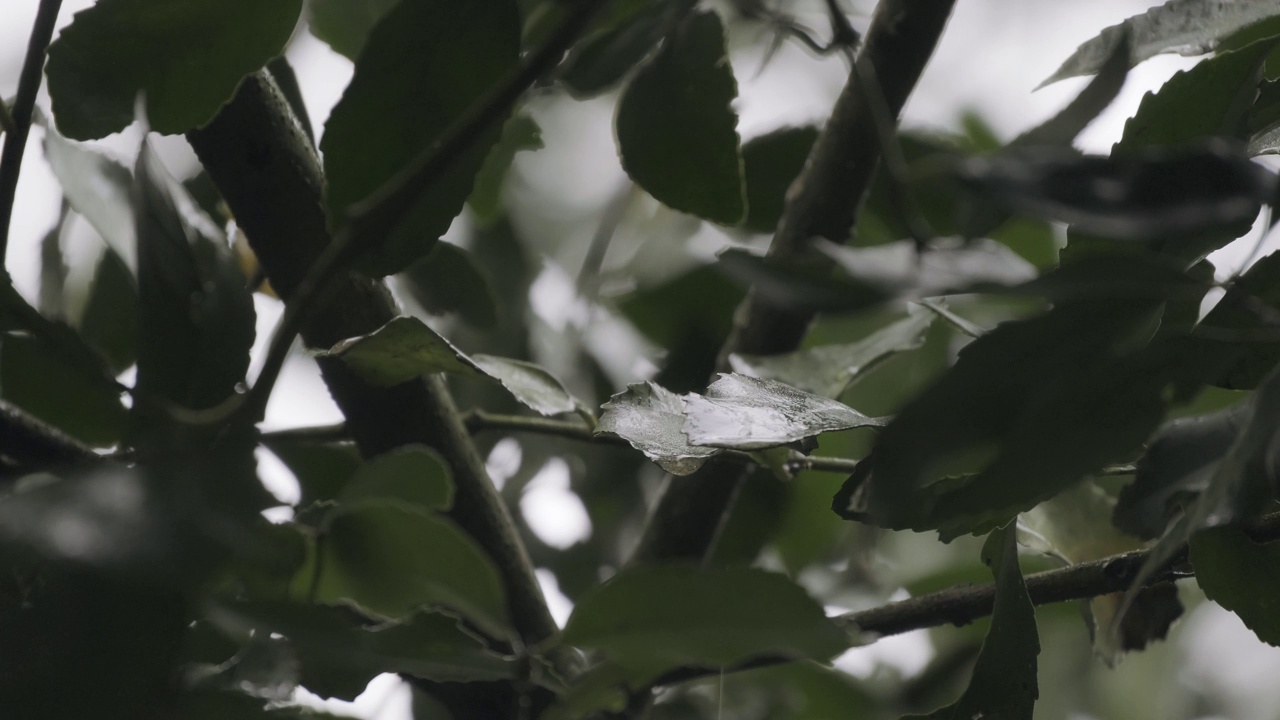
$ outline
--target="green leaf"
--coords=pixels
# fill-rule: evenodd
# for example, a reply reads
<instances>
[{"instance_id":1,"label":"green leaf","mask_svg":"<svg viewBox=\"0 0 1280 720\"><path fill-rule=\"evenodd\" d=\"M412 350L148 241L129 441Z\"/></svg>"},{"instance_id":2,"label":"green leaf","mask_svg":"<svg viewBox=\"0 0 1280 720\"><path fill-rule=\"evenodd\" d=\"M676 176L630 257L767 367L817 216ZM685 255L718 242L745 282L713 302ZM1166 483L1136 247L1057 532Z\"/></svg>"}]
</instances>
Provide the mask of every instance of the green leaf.
<instances>
[{"instance_id":1,"label":"green leaf","mask_svg":"<svg viewBox=\"0 0 1280 720\"><path fill-rule=\"evenodd\" d=\"M87 444L99 447L108 447L120 441L124 430L127 412L121 402L118 390L106 382L106 367L101 367L102 374L94 374L70 360L44 339L12 332L0 335L0 397ZM70 330L61 325L69 336Z\"/></svg>"},{"instance_id":2,"label":"green leaf","mask_svg":"<svg viewBox=\"0 0 1280 720\"><path fill-rule=\"evenodd\" d=\"M715 12L701 12L687 18L672 36L668 37L659 53L634 76L619 101L616 122L616 134L623 167L634 182L666 206L726 225L735 225L745 218L746 204L739 139L736 131L737 117L731 106L737 95L736 83L728 60L723 29Z\"/></svg>"},{"instance_id":3,"label":"green leaf","mask_svg":"<svg viewBox=\"0 0 1280 720\"><path fill-rule=\"evenodd\" d=\"M531 362L480 354L476 354L470 358L483 373L497 380L521 403L543 415L552 415L570 412L589 413L585 405L566 390L559 380L544 369Z\"/></svg>"},{"instance_id":4,"label":"green leaf","mask_svg":"<svg viewBox=\"0 0 1280 720\"><path fill-rule=\"evenodd\" d=\"M138 292L139 296L138 389L193 410L211 408L232 394L245 377L255 332L255 313L252 299L222 231L200 212L180 184L171 177L144 142L135 171L134 215L138 234Z\"/></svg>"},{"instance_id":5,"label":"green leaf","mask_svg":"<svg viewBox=\"0 0 1280 720\"><path fill-rule=\"evenodd\" d=\"M50 47L46 72L58 131L70 138L81 140L100 138L123 129L134 121L136 100L141 93L150 129L165 134L179 133L205 124L232 95L242 78L281 52L292 33L302 7L302 0L104 0L81 12Z\"/></svg>"},{"instance_id":6,"label":"green leaf","mask_svg":"<svg viewBox=\"0 0 1280 720\"><path fill-rule=\"evenodd\" d=\"M540 128L532 118L525 114L513 115L504 125L501 137L489 153L476 177L474 188L467 202L479 221L483 223L492 223L503 211L502 191L507 174L517 153L528 150L538 150L544 148Z\"/></svg>"},{"instance_id":7,"label":"green leaf","mask_svg":"<svg viewBox=\"0 0 1280 720\"><path fill-rule=\"evenodd\" d=\"M1190 560L1195 570L1197 582L1208 598L1236 614L1262 641L1271 645L1280 645L1280 616L1276 611L1277 600L1280 596L1280 543L1257 543L1242 529L1235 527L1218 527L1195 532L1190 541Z\"/></svg>"},{"instance_id":8,"label":"green leaf","mask_svg":"<svg viewBox=\"0 0 1280 720\"><path fill-rule=\"evenodd\" d=\"M1231 353L1234 357L1213 382L1217 386L1233 389L1253 389L1280 361L1280 343L1266 333L1268 325L1259 309L1268 314L1280 306L1280 253L1272 253L1260 259L1239 276L1223 298L1203 319L1198 327L1201 340L1209 349Z\"/></svg>"},{"instance_id":9,"label":"green leaf","mask_svg":"<svg viewBox=\"0 0 1280 720\"><path fill-rule=\"evenodd\" d=\"M308 27L314 36L330 45L333 50L353 61L357 60L371 31L379 21L397 4L399 0L314 0L309 4Z\"/></svg>"},{"instance_id":10,"label":"green leaf","mask_svg":"<svg viewBox=\"0 0 1280 720\"><path fill-rule=\"evenodd\" d=\"M428 254L405 270L400 276L402 284L427 313L434 315L456 313L466 322L475 327L489 329L495 327L498 321L497 296L490 278L471 253L450 243L442 241L436 244Z\"/></svg>"},{"instance_id":11,"label":"green leaf","mask_svg":"<svg viewBox=\"0 0 1280 720\"><path fill-rule=\"evenodd\" d=\"M77 321L77 328L84 340L101 354L114 374L122 373L136 361L138 293L134 278L126 264L113 249L107 249L97 266L83 314Z\"/></svg>"},{"instance_id":12,"label":"green leaf","mask_svg":"<svg viewBox=\"0 0 1280 720\"><path fill-rule=\"evenodd\" d=\"M1002 720L1031 720L1038 693L1037 678L1037 659L1040 649L1034 608L1022 577L1018 563L1013 525L992 532L983 547L982 560L995 574L996 594L991 625L976 661L969 685L958 702L924 716L932 720L970 720L974 718L998 718Z\"/></svg>"},{"instance_id":13,"label":"green leaf","mask_svg":"<svg viewBox=\"0 0 1280 720\"><path fill-rule=\"evenodd\" d=\"M684 398L685 423L683 429L691 445L750 450L781 446L826 432L845 430L857 427L879 427L887 424L888 418L870 418L840 402L801 391L779 382L723 372L703 396L691 394Z\"/></svg>"},{"instance_id":14,"label":"green leaf","mask_svg":"<svg viewBox=\"0 0 1280 720\"><path fill-rule=\"evenodd\" d=\"M516 66L520 47L520 21L515 0L474 0L462 3L439 0L419 0L397 4L376 24L356 65L354 77L330 116L321 143L327 181L326 205L330 224L335 230L345 225L349 209L381 188L442 136ZM380 277L400 271L428 252L462 208L488 152L501 135L500 117L454 160L391 233L357 263L360 270Z\"/></svg>"},{"instance_id":15,"label":"green leaf","mask_svg":"<svg viewBox=\"0 0 1280 720\"><path fill-rule=\"evenodd\" d=\"M441 682L468 682L512 679L516 669L512 660L490 652L476 637L461 628L457 619L440 613L417 612L399 622L369 624L349 608L281 602L248 602L225 606L214 611L216 623L238 633L255 628L260 632L284 635L301 664L301 682L308 690L322 696L353 700L375 676L388 671Z\"/></svg>"},{"instance_id":16,"label":"green leaf","mask_svg":"<svg viewBox=\"0 0 1280 720\"><path fill-rule=\"evenodd\" d=\"M761 656L826 661L850 646L849 636L837 625L826 617L821 606L785 576L742 567L700 568L683 565L629 567L579 601L564 630L563 641L574 646L600 650L632 672L645 674L683 666L728 668Z\"/></svg>"},{"instance_id":17,"label":"green leaf","mask_svg":"<svg viewBox=\"0 0 1280 720\"><path fill-rule=\"evenodd\" d=\"M375 457L361 464L337 498L341 506L350 507L367 500L393 499L435 510L447 510L453 503L454 486L449 469L435 452L422 445L406 445Z\"/></svg>"},{"instance_id":18,"label":"green leaf","mask_svg":"<svg viewBox=\"0 0 1280 720\"><path fill-rule=\"evenodd\" d=\"M1208 2L1204 0L1171 0L1103 30L1100 34L1081 45L1041 87L1069 77L1092 74L1099 70L1127 35L1130 39L1129 67L1133 66L1159 53L1174 52L1187 56L1202 55L1212 51L1226 38L1254 23L1280 14L1280 4L1268 0L1261 2Z\"/></svg>"},{"instance_id":19,"label":"green leaf","mask_svg":"<svg viewBox=\"0 0 1280 720\"><path fill-rule=\"evenodd\" d=\"M610 89L647 56L658 43L673 20L684 14L696 3L692 0L627 0L610 4L611 8L604 11L594 30L575 47L565 62L565 67L560 79L575 97L591 97Z\"/></svg>"},{"instance_id":20,"label":"green leaf","mask_svg":"<svg viewBox=\"0 0 1280 720\"><path fill-rule=\"evenodd\" d=\"M747 215L742 228L752 232L771 233L775 230L783 213L785 194L802 169L819 132L817 128L808 126L779 129L745 143L742 151L747 205Z\"/></svg>"},{"instance_id":21,"label":"green leaf","mask_svg":"<svg viewBox=\"0 0 1280 720\"><path fill-rule=\"evenodd\" d=\"M401 619L428 605L448 607L470 619L495 636L504 636L507 620L505 593L496 567L478 544L452 521L422 507L395 500L368 500L355 507L338 509L328 517L317 544L319 581L314 583L314 602L333 603L347 600L382 616ZM300 571L295 581L296 588L310 589L315 569L311 562Z\"/></svg>"},{"instance_id":22,"label":"green leaf","mask_svg":"<svg viewBox=\"0 0 1280 720\"><path fill-rule=\"evenodd\" d=\"M730 359L731 368L737 373L785 383L804 391L828 398L837 398L859 375L893 354L919 348L923 343L925 333L933 322L934 314L922 307L914 306L908 316L855 342L835 345L823 345L786 354L765 356L731 354Z\"/></svg>"},{"instance_id":23,"label":"green leaf","mask_svg":"<svg viewBox=\"0 0 1280 720\"><path fill-rule=\"evenodd\" d=\"M1156 91L1145 95L1135 114L1126 122L1121 140L1116 144L1115 149L1128 151L1147 146L1168 146L1216 137L1248 139L1247 116L1256 96L1264 61L1277 44L1273 40L1253 44L1239 50L1222 54L1201 62L1191 69L1178 72Z\"/></svg>"},{"instance_id":24,"label":"green leaf","mask_svg":"<svg viewBox=\"0 0 1280 720\"><path fill-rule=\"evenodd\" d=\"M130 170L106 156L64 138L53 127L46 127L43 145L45 156L71 207L89 223L125 263L131 273L136 272L137 263L136 236L130 199L133 178Z\"/></svg>"},{"instance_id":25,"label":"green leaf","mask_svg":"<svg viewBox=\"0 0 1280 720\"><path fill-rule=\"evenodd\" d=\"M650 381L628 385L626 390L613 396L602 407L603 411L596 427L596 433L611 433L623 438L668 472L679 476L690 475L701 467L707 458L720 452L717 448L691 446L683 430L685 422L685 402L683 398Z\"/></svg>"},{"instance_id":26,"label":"green leaf","mask_svg":"<svg viewBox=\"0 0 1280 720\"><path fill-rule=\"evenodd\" d=\"M353 476L362 461L353 443L321 443L285 438L275 438L268 436L263 438L263 444L282 460L298 481L302 493L297 507L305 508L317 502L336 499Z\"/></svg>"}]
</instances>

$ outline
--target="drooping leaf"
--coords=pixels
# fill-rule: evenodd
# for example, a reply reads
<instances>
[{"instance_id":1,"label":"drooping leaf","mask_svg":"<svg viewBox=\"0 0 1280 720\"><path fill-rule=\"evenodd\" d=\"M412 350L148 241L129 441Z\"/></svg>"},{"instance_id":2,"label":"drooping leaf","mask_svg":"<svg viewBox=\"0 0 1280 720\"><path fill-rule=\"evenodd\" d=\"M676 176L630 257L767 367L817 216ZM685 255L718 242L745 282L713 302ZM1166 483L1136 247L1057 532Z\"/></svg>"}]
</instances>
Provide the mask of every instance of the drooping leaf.
<instances>
[{"instance_id":1,"label":"drooping leaf","mask_svg":"<svg viewBox=\"0 0 1280 720\"><path fill-rule=\"evenodd\" d=\"M935 315L923 307L916 306L911 309L908 316L853 343L820 346L781 355L761 356L732 354L729 361L735 372L769 380L775 380L823 397L836 398L863 372L891 355L920 347Z\"/></svg>"},{"instance_id":2,"label":"drooping leaf","mask_svg":"<svg viewBox=\"0 0 1280 720\"><path fill-rule=\"evenodd\" d=\"M219 607L213 616L218 624L240 632L254 627L261 632L283 634L301 664L301 684L320 696L352 700L364 691L369 681L380 673L393 672L441 682L465 682L510 679L516 670L511 659L489 652L478 639L461 628L456 618L433 612L417 612L400 621L371 625L348 608L281 602L249 602Z\"/></svg>"},{"instance_id":3,"label":"drooping leaf","mask_svg":"<svg viewBox=\"0 0 1280 720\"><path fill-rule=\"evenodd\" d=\"M50 47L47 68L49 90L58 130L67 137L80 140L100 138L123 129L135 119L135 103L142 94L150 128L163 134L180 133L206 123L233 94L241 79L281 52L289 38L302 8L302 0L105 0L81 12Z\"/></svg>"},{"instance_id":4,"label":"drooping leaf","mask_svg":"<svg viewBox=\"0 0 1280 720\"><path fill-rule=\"evenodd\" d=\"M245 376L255 332L255 313L252 299L221 230L198 209L179 183L170 176L145 142L135 170L134 213L138 236L138 292L139 296L138 389L191 409L208 409L228 397Z\"/></svg>"},{"instance_id":5,"label":"drooping leaf","mask_svg":"<svg viewBox=\"0 0 1280 720\"><path fill-rule=\"evenodd\" d=\"M381 18L395 6L399 0L314 0L309 5L308 27L313 35L325 42L335 51L353 61L357 60L371 31Z\"/></svg>"},{"instance_id":6,"label":"drooping leaf","mask_svg":"<svg viewBox=\"0 0 1280 720\"><path fill-rule=\"evenodd\" d=\"M451 126L515 67L520 49L520 23L516 3L505 0L479 0L463 3L435 0L398 3L380 19L368 37L367 50L360 55L353 79L330 116L321 143L327 181L326 207L332 228L344 227L349 209L381 188L409 163L441 139ZM459 213L488 152L501 135L500 117L453 160L391 233L357 263L362 271L378 276L396 273L427 253Z\"/></svg>"},{"instance_id":7,"label":"drooping leaf","mask_svg":"<svg viewBox=\"0 0 1280 720\"><path fill-rule=\"evenodd\" d=\"M63 137L53 127L46 127L43 145L45 156L71 207L89 223L125 263L131 273L136 272L137 262L137 251L134 221L130 201L133 179L131 170L102 154L84 147Z\"/></svg>"},{"instance_id":8,"label":"drooping leaf","mask_svg":"<svg viewBox=\"0 0 1280 720\"><path fill-rule=\"evenodd\" d=\"M748 450L776 447L831 431L845 430L857 427L878 427L887 424L888 418L870 418L837 401L798 390L783 383L724 372L707 390L705 395L690 394L684 397L685 422L683 429L692 445Z\"/></svg>"},{"instance_id":9,"label":"drooping leaf","mask_svg":"<svg viewBox=\"0 0 1280 720\"><path fill-rule=\"evenodd\" d=\"M1014 528L1010 526L992 532L983 547L982 558L995 575L996 595L990 628L977 658L969 685L956 703L922 717L931 720L970 720L974 718L998 718L1002 720L1031 720L1038 695L1037 660L1040 649L1034 609L1018 565Z\"/></svg>"},{"instance_id":10,"label":"drooping leaf","mask_svg":"<svg viewBox=\"0 0 1280 720\"><path fill-rule=\"evenodd\" d=\"M792 182L799 174L818 135L818 128L809 126L780 129L753 139L744 145L742 151L747 204L747 215L742 227L751 232L770 233L774 231L783 213L785 195Z\"/></svg>"},{"instance_id":11,"label":"drooping leaf","mask_svg":"<svg viewBox=\"0 0 1280 720\"><path fill-rule=\"evenodd\" d=\"M1275 193L1276 177L1250 161L1240 149L1213 143L1192 150L1138 149L1108 157L1080 155L1069 149L1058 151L1042 148L1006 153L1000 156L972 158L961 166L961 175L975 190L1017 212L1072 224L1075 231L1120 240L1147 241L1200 234L1219 228L1253 222L1262 204Z\"/></svg>"},{"instance_id":12,"label":"drooping leaf","mask_svg":"<svg viewBox=\"0 0 1280 720\"><path fill-rule=\"evenodd\" d=\"M581 599L565 627L563 640L570 645L601 650L612 660L636 673L650 673L683 666L716 668L731 667L756 657L778 657L827 661L850 645L849 636L825 616L821 606L785 576L742 567L700 568L683 565L630 567Z\"/></svg>"},{"instance_id":13,"label":"drooping leaf","mask_svg":"<svg viewBox=\"0 0 1280 720\"><path fill-rule=\"evenodd\" d=\"M312 595L314 602L333 603L349 600L370 611L389 618L404 618L426 605L447 607L465 616L495 636L504 636L507 623L505 592L496 567L478 544L452 521L425 508L400 500L369 500L351 508L339 508L327 517L312 560L298 572L294 588Z\"/></svg>"},{"instance_id":14,"label":"drooping leaf","mask_svg":"<svg viewBox=\"0 0 1280 720\"><path fill-rule=\"evenodd\" d=\"M363 463L345 485L337 498L340 506L349 507L368 500L393 499L435 510L447 510L453 503L454 487L449 469L435 452L421 445L407 445L377 456Z\"/></svg>"},{"instance_id":15,"label":"drooping leaf","mask_svg":"<svg viewBox=\"0 0 1280 720\"><path fill-rule=\"evenodd\" d=\"M119 442L123 434L127 412L121 402L119 390L106 382L106 369L98 359L99 373L93 373L73 362L45 340L30 335L11 332L0 335L0 397L87 444L105 448ZM68 336L72 334L69 329L62 326Z\"/></svg>"},{"instance_id":16,"label":"drooping leaf","mask_svg":"<svg viewBox=\"0 0 1280 720\"><path fill-rule=\"evenodd\" d=\"M1129 63L1131 67L1156 54L1174 52L1188 56L1203 55L1216 49L1220 42L1242 29L1257 22L1280 14L1280 4L1267 0L1256 2L1208 2L1204 0L1169 0L1163 4L1105 29L1097 36L1082 44L1042 86L1073 76L1093 74L1099 70L1127 35L1130 39Z\"/></svg>"},{"instance_id":17,"label":"drooping leaf","mask_svg":"<svg viewBox=\"0 0 1280 720\"><path fill-rule=\"evenodd\" d=\"M664 43L658 54L633 77L618 103L616 134L623 167L634 182L665 205L725 225L735 225L745 217L746 205L740 144L736 129L737 117L731 105L738 92L726 52L724 32L717 14L705 11L688 17Z\"/></svg>"},{"instance_id":18,"label":"drooping leaf","mask_svg":"<svg viewBox=\"0 0 1280 720\"><path fill-rule=\"evenodd\" d=\"M436 244L427 255L408 267L401 275L402 284L423 308L433 315L456 313L467 323L480 328L493 328L498 322L496 293L489 277L469 252L451 243L441 241Z\"/></svg>"},{"instance_id":19,"label":"drooping leaf","mask_svg":"<svg viewBox=\"0 0 1280 720\"><path fill-rule=\"evenodd\" d=\"M627 440L631 445L674 475L689 475L699 469L707 458L720 452L717 448L692 446L684 433L685 415L685 399L652 382L630 384L626 390L615 395L602 406L603 412L596 427L596 433L612 433Z\"/></svg>"},{"instance_id":20,"label":"drooping leaf","mask_svg":"<svg viewBox=\"0 0 1280 720\"><path fill-rule=\"evenodd\" d=\"M543 415L552 415L571 412L587 412L585 405L567 391L557 378L536 364L524 361L481 354L476 354L470 358L484 374L498 381L521 403Z\"/></svg>"},{"instance_id":21,"label":"drooping leaf","mask_svg":"<svg viewBox=\"0 0 1280 720\"><path fill-rule=\"evenodd\" d=\"M476 177L474 187L467 203L480 222L492 223L502 211L502 189L510 167L517 153L522 151L543 149L541 130L532 118L525 114L517 114L508 119L505 124L500 138L490 151Z\"/></svg>"},{"instance_id":22,"label":"drooping leaf","mask_svg":"<svg viewBox=\"0 0 1280 720\"><path fill-rule=\"evenodd\" d=\"M1258 543L1239 527L1216 527L1198 531L1190 537L1190 560L1195 570L1197 583L1208 598L1236 614L1262 641L1272 645L1280 645L1280 621L1274 609L1275 598L1280 597L1280 543Z\"/></svg>"}]
</instances>

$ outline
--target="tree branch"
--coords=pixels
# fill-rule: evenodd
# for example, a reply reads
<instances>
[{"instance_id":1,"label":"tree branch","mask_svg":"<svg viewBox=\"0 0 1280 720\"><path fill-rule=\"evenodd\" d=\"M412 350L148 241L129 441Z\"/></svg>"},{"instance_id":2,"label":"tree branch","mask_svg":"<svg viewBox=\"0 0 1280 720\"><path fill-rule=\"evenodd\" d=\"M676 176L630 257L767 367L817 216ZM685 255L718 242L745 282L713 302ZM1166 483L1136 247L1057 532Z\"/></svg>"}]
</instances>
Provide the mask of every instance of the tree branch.
<instances>
[{"instance_id":1,"label":"tree branch","mask_svg":"<svg viewBox=\"0 0 1280 720\"><path fill-rule=\"evenodd\" d=\"M41 0L29 40L16 94L9 116L13 127L4 135L3 153L0 157L0 265L5 257L17 185L24 153L32 121L34 106L43 75L44 60L61 5L61 0Z\"/></svg>"},{"instance_id":2,"label":"tree branch","mask_svg":"<svg viewBox=\"0 0 1280 720\"><path fill-rule=\"evenodd\" d=\"M847 242L853 231L858 210L878 167L881 151L875 113L883 112L895 123L936 45L955 0L882 0L878 5L862 49L830 117L813 146L803 171L788 191L786 206L768 253L776 258L804 254L810 239L819 235L837 242ZM633 561L705 557L742 481L742 469L720 463L707 465L692 476L668 481L638 546ZM755 294L750 292L735 316L735 328L721 350L718 370L728 370L728 356L733 353L776 354L797 349L812 316L761 302ZM860 81L864 73L876 73L880 91L874 100L884 106L872 107L871 91Z\"/></svg>"},{"instance_id":3,"label":"tree branch","mask_svg":"<svg viewBox=\"0 0 1280 720\"><path fill-rule=\"evenodd\" d=\"M47 424L8 402L0 399L0 474L23 473L100 460L100 456L87 446L56 428Z\"/></svg>"}]
</instances>

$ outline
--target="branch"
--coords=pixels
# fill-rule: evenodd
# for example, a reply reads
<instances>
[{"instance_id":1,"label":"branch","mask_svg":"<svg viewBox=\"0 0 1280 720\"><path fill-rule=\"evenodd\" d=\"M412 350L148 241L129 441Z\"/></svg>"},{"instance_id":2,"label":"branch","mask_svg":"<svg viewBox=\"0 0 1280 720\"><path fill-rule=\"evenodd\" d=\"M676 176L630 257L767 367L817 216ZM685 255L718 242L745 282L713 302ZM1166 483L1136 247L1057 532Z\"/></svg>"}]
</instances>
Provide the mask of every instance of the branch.
<instances>
[{"instance_id":1,"label":"branch","mask_svg":"<svg viewBox=\"0 0 1280 720\"><path fill-rule=\"evenodd\" d=\"M49 425L6 401L0 399L0 474L12 471L20 473L95 461L102 458L92 449L58 429Z\"/></svg>"},{"instance_id":2,"label":"branch","mask_svg":"<svg viewBox=\"0 0 1280 720\"><path fill-rule=\"evenodd\" d=\"M9 116L12 126L5 135L2 155L0 159L0 263L5 256L17 185L24 152L32 121L34 107L43 74L44 61L61 5L61 0L41 0L29 40L16 94Z\"/></svg>"},{"instance_id":3,"label":"branch","mask_svg":"<svg viewBox=\"0 0 1280 720\"><path fill-rule=\"evenodd\" d=\"M786 257L804 253L811 238L819 235L837 242L847 242L855 226L857 213L880 161L881 148L876 120L878 112L894 124L936 46L955 0L882 0L878 5L862 49L830 117L816 141L802 172L788 192L785 209L769 251L771 256ZM735 497L742 478L742 469L720 463L707 465L695 475L667 483L632 559L638 561L705 557ZM728 370L728 358L731 353L774 354L796 350L811 320L811 316L763 303L751 292L735 316L735 328L721 350L718 370ZM867 73L876 73L879 93L867 88L860 79Z\"/></svg>"}]
</instances>

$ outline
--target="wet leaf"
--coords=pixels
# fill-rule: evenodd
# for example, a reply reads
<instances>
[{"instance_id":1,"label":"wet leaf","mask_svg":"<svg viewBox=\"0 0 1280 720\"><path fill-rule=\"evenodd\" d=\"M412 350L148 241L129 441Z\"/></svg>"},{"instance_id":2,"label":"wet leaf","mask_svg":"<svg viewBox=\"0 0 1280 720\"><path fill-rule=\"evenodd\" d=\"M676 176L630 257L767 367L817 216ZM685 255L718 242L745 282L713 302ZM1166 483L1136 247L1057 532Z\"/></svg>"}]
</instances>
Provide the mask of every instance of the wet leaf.
<instances>
[{"instance_id":1,"label":"wet leaf","mask_svg":"<svg viewBox=\"0 0 1280 720\"><path fill-rule=\"evenodd\" d=\"M521 403L543 415L552 415L570 412L588 412L585 405L569 393L551 373L533 363L501 357L477 354L470 359L485 374L501 383Z\"/></svg>"},{"instance_id":2,"label":"wet leaf","mask_svg":"<svg viewBox=\"0 0 1280 720\"><path fill-rule=\"evenodd\" d=\"M626 390L615 395L602 406L603 411L597 424L596 433L612 433L627 440L631 445L674 475L688 475L700 468L707 458L720 452L717 448L691 446L683 430L685 422L685 402L683 398L652 382L630 384Z\"/></svg>"}]
</instances>

